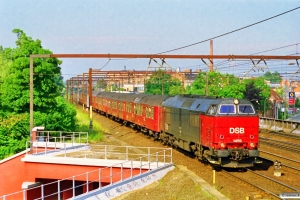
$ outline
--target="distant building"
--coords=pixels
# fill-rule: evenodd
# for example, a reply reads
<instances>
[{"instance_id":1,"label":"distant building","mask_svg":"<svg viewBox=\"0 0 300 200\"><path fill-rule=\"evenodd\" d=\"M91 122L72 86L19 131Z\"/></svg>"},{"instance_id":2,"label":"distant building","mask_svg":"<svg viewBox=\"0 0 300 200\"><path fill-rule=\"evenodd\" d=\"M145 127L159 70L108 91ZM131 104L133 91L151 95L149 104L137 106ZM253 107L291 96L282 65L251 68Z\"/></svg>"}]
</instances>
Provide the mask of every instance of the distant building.
<instances>
[{"instance_id":1,"label":"distant building","mask_svg":"<svg viewBox=\"0 0 300 200\"><path fill-rule=\"evenodd\" d=\"M144 93L144 84L125 84L123 85L123 89L125 89L127 91L131 92L135 92Z\"/></svg>"}]
</instances>

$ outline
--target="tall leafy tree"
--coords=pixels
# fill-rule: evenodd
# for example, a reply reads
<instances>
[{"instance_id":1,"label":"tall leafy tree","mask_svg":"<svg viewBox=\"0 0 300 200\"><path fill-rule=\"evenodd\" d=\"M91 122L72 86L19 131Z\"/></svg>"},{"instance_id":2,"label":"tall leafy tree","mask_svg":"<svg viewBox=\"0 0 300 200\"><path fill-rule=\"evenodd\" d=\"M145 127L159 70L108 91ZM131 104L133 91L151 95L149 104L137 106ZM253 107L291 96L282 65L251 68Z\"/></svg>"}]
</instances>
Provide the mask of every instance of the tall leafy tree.
<instances>
[{"instance_id":1,"label":"tall leafy tree","mask_svg":"<svg viewBox=\"0 0 300 200\"><path fill-rule=\"evenodd\" d=\"M245 89L243 84L239 84L239 79L233 75L229 74L222 74L216 71L206 72L199 73L197 77L192 84L187 90L187 93L191 94L195 94L213 96L230 97L239 98L243 98L244 94L243 94Z\"/></svg>"},{"instance_id":2,"label":"tall leafy tree","mask_svg":"<svg viewBox=\"0 0 300 200\"><path fill-rule=\"evenodd\" d=\"M30 101L29 94L30 87L29 82L29 68L30 60L29 58L31 54L51 54L51 51L43 48L40 40L34 40L26 35L21 29L14 29L13 32L17 35L16 48L7 48L0 51L0 78L1 84L0 91L1 105L0 109L2 112L0 124L0 159L10 154L17 153L25 148L26 141L29 137L29 105ZM76 112L74 106L67 104L61 95L61 91L63 87L60 67L61 61L55 58L38 58L34 60L34 114L34 126L44 126L49 130L58 130L69 131L74 130L76 121Z\"/></svg>"},{"instance_id":3,"label":"tall leafy tree","mask_svg":"<svg viewBox=\"0 0 300 200\"><path fill-rule=\"evenodd\" d=\"M246 87L245 96L245 98L253 102L253 103L257 110L261 110L264 109L264 103L265 99L270 97L270 86L268 86L265 82L263 77L257 77L259 78L251 79L246 79L243 81Z\"/></svg>"},{"instance_id":4,"label":"tall leafy tree","mask_svg":"<svg viewBox=\"0 0 300 200\"><path fill-rule=\"evenodd\" d=\"M270 87L265 83L264 78L260 77L255 79L248 79L240 80L233 75L229 74L222 74L219 72L213 71L206 73L199 73L197 78L194 81L191 86L187 88L187 93L192 94L206 95L211 96L215 96L235 98L244 98L252 101L254 105L258 111L262 111L264 104L264 100L270 96Z\"/></svg>"},{"instance_id":5,"label":"tall leafy tree","mask_svg":"<svg viewBox=\"0 0 300 200\"><path fill-rule=\"evenodd\" d=\"M273 73L269 71L268 71L262 76L267 80L271 82L269 83L280 83L282 79L279 73L276 71Z\"/></svg>"},{"instance_id":6,"label":"tall leafy tree","mask_svg":"<svg viewBox=\"0 0 300 200\"><path fill-rule=\"evenodd\" d=\"M163 70L159 69L159 70L153 73L147 81L145 85L145 93L148 94L171 94L169 95L181 94L182 90L181 84L179 80L175 78L173 78Z\"/></svg>"},{"instance_id":7,"label":"tall leafy tree","mask_svg":"<svg viewBox=\"0 0 300 200\"><path fill-rule=\"evenodd\" d=\"M29 65L30 59L29 61L30 54L50 54L53 52L42 48L40 40L34 40L26 35L21 29L14 29L13 32L17 34L16 48L7 50L11 55L13 60L12 65L9 69L9 73L3 84L3 100L2 98L3 105L8 106L13 112L20 113L29 112ZM55 97L60 95L56 82L55 77L60 76L60 67L61 61L55 58L41 58L37 59L34 59L34 101L35 111L45 112L50 109L55 107L56 103Z\"/></svg>"}]
</instances>

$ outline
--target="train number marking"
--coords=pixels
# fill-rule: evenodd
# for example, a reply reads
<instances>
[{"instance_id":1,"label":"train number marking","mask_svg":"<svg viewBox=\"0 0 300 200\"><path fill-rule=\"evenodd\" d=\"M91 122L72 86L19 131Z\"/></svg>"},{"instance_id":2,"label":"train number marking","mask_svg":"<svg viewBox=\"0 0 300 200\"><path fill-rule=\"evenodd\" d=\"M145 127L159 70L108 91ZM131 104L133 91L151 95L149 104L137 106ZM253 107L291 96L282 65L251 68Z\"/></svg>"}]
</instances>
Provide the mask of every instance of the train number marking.
<instances>
[{"instance_id":1,"label":"train number marking","mask_svg":"<svg viewBox=\"0 0 300 200\"><path fill-rule=\"evenodd\" d=\"M244 134L245 132L243 127L238 127L234 128L230 127L229 129L229 133L232 134Z\"/></svg>"},{"instance_id":2,"label":"train number marking","mask_svg":"<svg viewBox=\"0 0 300 200\"><path fill-rule=\"evenodd\" d=\"M234 139L233 142L242 142L242 139Z\"/></svg>"}]
</instances>

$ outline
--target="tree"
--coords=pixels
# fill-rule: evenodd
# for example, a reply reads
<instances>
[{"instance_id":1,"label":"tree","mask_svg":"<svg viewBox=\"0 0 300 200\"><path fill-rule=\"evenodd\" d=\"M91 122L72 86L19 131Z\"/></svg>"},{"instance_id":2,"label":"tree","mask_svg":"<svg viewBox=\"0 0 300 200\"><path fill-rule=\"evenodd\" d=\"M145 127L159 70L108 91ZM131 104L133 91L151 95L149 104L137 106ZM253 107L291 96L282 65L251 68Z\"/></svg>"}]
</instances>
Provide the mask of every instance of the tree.
<instances>
[{"instance_id":1,"label":"tree","mask_svg":"<svg viewBox=\"0 0 300 200\"><path fill-rule=\"evenodd\" d=\"M41 41L39 40L34 41L31 37L27 37L23 30L15 29L12 31L17 34L18 38L16 42L17 48L13 50L11 49L6 51L10 51L13 60L12 65L9 69L8 75L3 84L3 96L2 101L3 105L9 107L11 111L18 113L30 112L29 111L29 60L30 54L51 54L51 51L43 49L41 45ZM59 87L56 83L55 77L60 76L60 68L59 66L62 62L55 58L46 58L44 59L40 58L38 59L34 59L34 101L35 111L45 112L55 106L56 102L55 98L60 95Z\"/></svg>"},{"instance_id":2,"label":"tree","mask_svg":"<svg viewBox=\"0 0 300 200\"><path fill-rule=\"evenodd\" d=\"M270 86L268 86L265 82L263 77L257 77L259 78L251 79L246 79L242 82L245 84L246 88L244 95L244 98L249 100L253 102L254 105L257 110L263 110L264 108L264 101L265 99L270 97Z\"/></svg>"},{"instance_id":3,"label":"tree","mask_svg":"<svg viewBox=\"0 0 300 200\"><path fill-rule=\"evenodd\" d=\"M167 94L173 95L182 93L182 89L181 84L179 80L175 78L173 78L163 70L159 69L159 70L154 72L147 81L145 85L145 93L148 94L158 94L162 95ZM179 88L180 86L180 90Z\"/></svg>"},{"instance_id":4,"label":"tree","mask_svg":"<svg viewBox=\"0 0 300 200\"><path fill-rule=\"evenodd\" d=\"M263 76L265 79L266 80L270 81L270 83L280 83L282 79L280 76L280 74L276 71L273 73L272 73L269 71L267 71Z\"/></svg>"},{"instance_id":5,"label":"tree","mask_svg":"<svg viewBox=\"0 0 300 200\"><path fill-rule=\"evenodd\" d=\"M295 99L295 107L300 108L300 101L298 97Z\"/></svg>"},{"instance_id":6,"label":"tree","mask_svg":"<svg viewBox=\"0 0 300 200\"><path fill-rule=\"evenodd\" d=\"M34 40L26 35L21 29L16 29L12 31L17 34L16 48L6 48L0 52L1 57L0 61L0 79L2 82L0 89L0 96L2 104L0 108L1 119L0 126L0 159L10 154L17 153L25 148L26 142L29 138L29 105L30 101L29 96L29 66L30 62L29 57L32 54L51 54L51 51L43 48L40 40ZM76 126L76 111L74 107L66 102L61 95L61 91L63 87L60 64L63 63L55 58L36 58L33 63L34 71L34 120L34 126L43 126L49 130L73 131Z\"/></svg>"},{"instance_id":7,"label":"tree","mask_svg":"<svg viewBox=\"0 0 300 200\"><path fill-rule=\"evenodd\" d=\"M229 74L221 74L220 72L212 71L207 73L203 72L199 73L197 77L194 81L191 86L187 88L187 93L190 94L206 95L211 96L229 97L234 98L243 98L245 89L244 85L240 84L239 83L239 79L233 75Z\"/></svg>"},{"instance_id":8,"label":"tree","mask_svg":"<svg viewBox=\"0 0 300 200\"><path fill-rule=\"evenodd\" d=\"M197 78L194 81L191 86L187 88L187 94L196 94L203 95L214 96L233 98L247 99L251 101L254 105L257 110L264 110L264 100L270 96L270 87L265 83L264 78L260 77L255 79L248 79L240 80L232 74L222 74L219 72L213 71L205 73L203 72L198 74Z\"/></svg>"},{"instance_id":9,"label":"tree","mask_svg":"<svg viewBox=\"0 0 300 200\"><path fill-rule=\"evenodd\" d=\"M95 88L95 89L100 88L102 90L104 90L107 86L107 82L103 79L99 79L101 80L98 80L96 85Z\"/></svg>"}]
</instances>

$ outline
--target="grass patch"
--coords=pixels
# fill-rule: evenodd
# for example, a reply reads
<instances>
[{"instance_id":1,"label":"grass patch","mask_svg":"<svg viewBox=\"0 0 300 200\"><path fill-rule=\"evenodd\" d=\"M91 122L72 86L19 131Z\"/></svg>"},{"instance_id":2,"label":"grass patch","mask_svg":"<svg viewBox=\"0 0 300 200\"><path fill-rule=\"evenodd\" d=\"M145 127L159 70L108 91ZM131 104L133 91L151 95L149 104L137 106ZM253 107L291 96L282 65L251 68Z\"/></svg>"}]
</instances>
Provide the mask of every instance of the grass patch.
<instances>
[{"instance_id":1,"label":"grass patch","mask_svg":"<svg viewBox=\"0 0 300 200\"><path fill-rule=\"evenodd\" d=\"M101 124L94 120L93 121L93 129L91 132L90 127L90 121L88 113L79 108L76 108L77 112L77 116L76 117L78 121L76 129L77 132L88 132L89 138L89 143L95 143L103 140L104 138L104 129L101 125Z\"/></svg>"}]
</instances>

